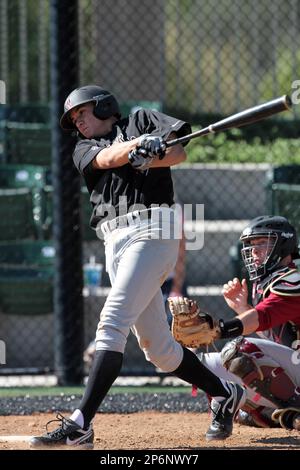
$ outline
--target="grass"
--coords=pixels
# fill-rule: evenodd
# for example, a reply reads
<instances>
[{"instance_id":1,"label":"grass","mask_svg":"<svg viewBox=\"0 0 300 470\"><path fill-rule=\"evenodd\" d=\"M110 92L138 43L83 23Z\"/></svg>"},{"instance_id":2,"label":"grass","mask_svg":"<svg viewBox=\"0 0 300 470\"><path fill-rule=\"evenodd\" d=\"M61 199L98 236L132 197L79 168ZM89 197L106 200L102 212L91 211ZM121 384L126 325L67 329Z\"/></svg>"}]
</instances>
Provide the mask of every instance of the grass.
<instances>
[{"instance_id":1,"label":"grass","mask_svg":"<svg viewBox=\"0 0 300 470\"><path fill-rule=\"evenodd\" d=\"M76 386L74 387L13 387L11 388L7 387L0 388L0 398L7 397L40 396L78 395L82 395L85 387ZM122 393L190 393L190 387L178 386L180 387L168 386L113 386L110 391L109 394Z\"/></svg>"}]
</instances>

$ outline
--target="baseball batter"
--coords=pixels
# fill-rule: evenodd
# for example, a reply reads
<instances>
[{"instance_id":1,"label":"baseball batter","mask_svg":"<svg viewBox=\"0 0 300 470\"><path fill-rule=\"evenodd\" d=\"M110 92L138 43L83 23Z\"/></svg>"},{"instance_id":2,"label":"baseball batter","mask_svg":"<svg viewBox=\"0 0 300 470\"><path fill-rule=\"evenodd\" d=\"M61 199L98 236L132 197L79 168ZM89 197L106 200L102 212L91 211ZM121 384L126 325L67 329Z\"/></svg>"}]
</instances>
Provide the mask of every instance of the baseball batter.
<instances>
[{"instance_id":1,"label":"baseball batter","mask_svg":"<svg viewBox=\"0 0 300 470\"><path fill-rule=\"evenodd\" d=\"M65 100L65 111L61 119L61 126L67 130L77 130L80 138L73 154L74 163L85 179L93 208L91 224L104 239L106 255L106 268L110 277L112 288L101 313L96 335L96 352L85 393L79 406L69 418L58 416L60 424L58 428L41 436L32 438L31 445L36 446L64 444L92 448L94 435L91 422L101 403L120 372L125 347L130 328L135 335L147 359L157 367L201 388L216 399L219 405L211 433L218 433L218 438L225 439L231 434L234 414L243 402L245 393L241 386L221 380L205 367L191 351L181 346L172 336L167 322L163 298L160 287L176 263L181 229L177 227L178 218L173 206L173 189L170 167L185 160L186 156L183 146L179 145L166 149L164 141L189 134L191 130L190 124L155 111L142 109L122 120L117 99L109 92L98 86L91 85L75 89Z\"/></svg>"},{"instance_id":2,"label":"baseball batter","mask_svg":"<svg viewBox=\"0 0 300 470\"><path fill-rule=\"evenodd\" d=\"M223 294L227 303L238 316L229 323L235 337L239 334L248 335L255 332L260 338L249 337L245 338L241 336L225 345L221 353L212 353L199 355L203 363L219 376L247 386L247 400L239 417L239 421L245 424L267 427L281 426L288 429L300 429L300 274L294 263L294 259L300 258L296 231L286 218L278 216L260 216L251 221L242 233L240 239L243 243L242 254L250 278L253 282L253 294L252 305L248 305L248 291L245 279L241 282L236 278L224 285Z\"/></svg>"}]
</instances>

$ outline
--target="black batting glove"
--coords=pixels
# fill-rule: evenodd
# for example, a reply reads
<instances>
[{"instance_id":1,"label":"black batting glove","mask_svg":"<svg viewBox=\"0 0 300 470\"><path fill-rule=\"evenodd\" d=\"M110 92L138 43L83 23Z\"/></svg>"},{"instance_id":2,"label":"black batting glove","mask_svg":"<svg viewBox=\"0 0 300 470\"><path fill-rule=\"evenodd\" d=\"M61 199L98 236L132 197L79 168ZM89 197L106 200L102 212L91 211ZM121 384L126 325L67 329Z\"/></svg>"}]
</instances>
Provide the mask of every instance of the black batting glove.
<instances>
[{"instance_id":1,"label":"black batting glove","mask_svg":"<svg viewBox=\"0 0 300 470\"><path fill-rule=\"evenodd\" d=\"M135 170L142 171L146 170L151 167L153 162L154 156L149 155L146 150L140 147L138 147L135 149L130 151L128 155L128 160L131 165Z\"/></svg>"},{"instance_id":2,"label":"black batting glove","mask_svg":"<svg viewBox=\"0 0 300 470\"><path fill-rule=\"evenodd\" d=\"M162 137L145 134L146 135L142 135L139 139L138 146L136 146L140 149L144 149L147 153L148 155L153 157L158 156L160 160L161 159L165 156L166 152L166 145L162 138Z\"/></svg>"}]
</instances>

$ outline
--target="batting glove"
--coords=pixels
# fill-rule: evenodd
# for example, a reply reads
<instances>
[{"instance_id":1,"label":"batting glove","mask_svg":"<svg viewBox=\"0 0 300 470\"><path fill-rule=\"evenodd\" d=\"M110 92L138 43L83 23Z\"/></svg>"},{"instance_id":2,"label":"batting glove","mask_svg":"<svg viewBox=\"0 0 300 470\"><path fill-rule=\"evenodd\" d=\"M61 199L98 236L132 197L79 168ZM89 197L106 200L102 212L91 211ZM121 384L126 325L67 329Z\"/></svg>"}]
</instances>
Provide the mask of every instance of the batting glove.
<instances>
[{"instance_id":1,"label":"batting glove","mask_svg":"<svg viewBox=\"0 0 300 470\"><path fill-rule=\"evenodd\" d=\"M154 156L149 155L145 149L137 147L136 149L130 151L128 155L128 160L132 167L136 170L143 171L147 169L152 166L154 158Z\"/></svg>"},{"instance_id":2,"label":"batting glove","mask_svg":"<svg viewBox=\"0 0 300 470\"><path fill-rule=\"evenodd\" d=\"M166 145L162 138L162 137L145 134L146 135L143 135L139 138L138 147L139 148L146 150L147 154L154 157L157 156L161 159L165 156L166 152Z\"/></svg>"}]
</instances>

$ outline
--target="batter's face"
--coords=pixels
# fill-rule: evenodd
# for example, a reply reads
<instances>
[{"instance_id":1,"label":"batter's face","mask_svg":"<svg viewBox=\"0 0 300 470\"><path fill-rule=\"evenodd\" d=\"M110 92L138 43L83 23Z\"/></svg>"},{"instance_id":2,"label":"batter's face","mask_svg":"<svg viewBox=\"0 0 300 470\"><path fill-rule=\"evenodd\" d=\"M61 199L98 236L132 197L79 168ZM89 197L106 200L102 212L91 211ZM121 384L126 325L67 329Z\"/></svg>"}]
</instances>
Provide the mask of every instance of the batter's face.
<instances>
[{"instance_id":1,"label":"batter's face","mask_svg":"<svg viewBox=\"0 0 300 470\"><path fill-rule=\"evenodd\" d=\"M90 138L99 136L103 136L111 132L112 128L112 120L110 119L101 120L95 117L93 113L94 105L93 103L88 103L74 109L70 112L70 116L73 123L81 134L86 138Z\"/></svg>"}]
</instances>

